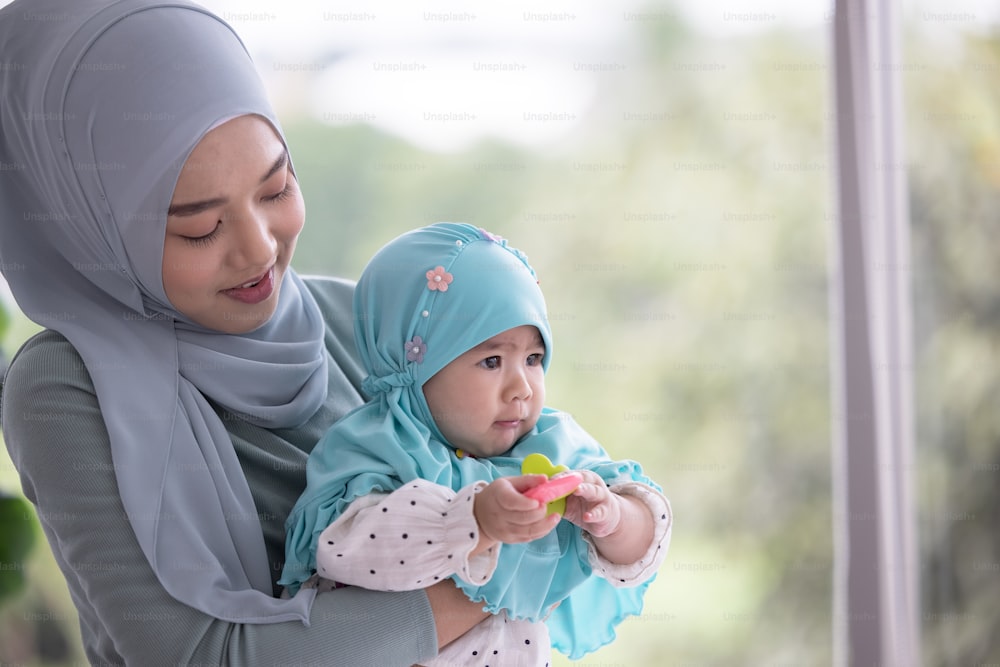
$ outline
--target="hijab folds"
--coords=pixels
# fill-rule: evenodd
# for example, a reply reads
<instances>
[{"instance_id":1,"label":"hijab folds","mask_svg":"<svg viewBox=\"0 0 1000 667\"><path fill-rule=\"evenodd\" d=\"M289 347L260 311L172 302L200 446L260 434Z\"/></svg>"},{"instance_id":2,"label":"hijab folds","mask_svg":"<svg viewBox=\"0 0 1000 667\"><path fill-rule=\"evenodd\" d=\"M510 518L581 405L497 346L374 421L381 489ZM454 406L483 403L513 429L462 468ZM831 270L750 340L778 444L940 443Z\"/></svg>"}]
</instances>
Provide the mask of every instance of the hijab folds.
<instances>
[{"instance_id":1,"label":"hijab folds","mask_svg":"<svg viewBox=\"0 0 1000 667\"><path fill-rule=\"evenodd\" d=\"M241 114L259 114L282 136L261 81L244 46L226 23L191 2L147 0L33 0L13 3L0 11L3 74L0 85L0 264L20 308L32 320L65 336L80 354L92 378L107 428L121 499L142 550L160 582L173 597L214 617L234 622L267 623L308 618L311 595L283 601L273 597L265 544L253 498L226 429L209 400L265 428L293 427L305 422L325 400L327 379L322 317L314 300L294 272L287 271L276 312L266 324L246 335L226 335L199 327L174 310L165 295L161 275L167 209L182 166L195 145L212 128ZM267 387L264 395L247 391Z\"/></svg>"}]
</instances>

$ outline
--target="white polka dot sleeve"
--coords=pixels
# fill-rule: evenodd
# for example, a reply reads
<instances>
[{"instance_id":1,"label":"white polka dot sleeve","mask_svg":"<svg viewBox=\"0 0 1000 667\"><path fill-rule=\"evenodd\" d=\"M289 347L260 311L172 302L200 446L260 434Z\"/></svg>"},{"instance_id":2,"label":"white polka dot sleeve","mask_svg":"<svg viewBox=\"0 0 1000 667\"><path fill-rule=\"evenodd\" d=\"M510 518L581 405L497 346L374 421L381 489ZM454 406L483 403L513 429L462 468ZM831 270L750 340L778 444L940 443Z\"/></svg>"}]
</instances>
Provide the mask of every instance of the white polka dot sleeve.
<instances>
[{"instance_id":1,"label":"white polka dot sleeve","mask_svg":"<svg viewBox=\"0 0 1000 667\"><path fill-rule=\"evenodd\" d=\"M544 622L534 622L510 619L504 609L485 619L456 640L443 647L436 658L422 662L422 667L549 667L552 663L552 652L548 629Z\"/></svg>"},{"instance_id":2,"label":"white polka dot sleeve","mask_svg":"<svg viewBox=\"0 0 1000 667\"><path fill-rule=\"evenodd\" d=\"M612 485L609 489L614 493L632 496L643 502L654 517L654 535L649 547L643 556L632 564L619 564L611 562L601 557L590 535L585 530L582 535L589 547L589 562L595 574L604 578L617 587L629 587L638 585L650 578L662 564L669 546L672 524L672 512L669 502L663 494L648 486L637 482L628 482Z\"/></svg>"},{"instance_id":3,"label":"white polka dot sleeve","mask_svg":"<svg viewBox=\"0 0 1000 667\"><path fill-rule=\"evenodd\" d=\"M342 515L321 533L317 546L317 574L323 578L375 590L396 591L424 588L455 574L468 583L481 584L490 580L496 567L499 549L495 547L474 557L469 555L479 542L479 530L473 511L473 498L487 483L477 482L455 492L448 488L423 480L414 480L390 494L373 494L356 499Z\"/></svg>"}]
</instances>

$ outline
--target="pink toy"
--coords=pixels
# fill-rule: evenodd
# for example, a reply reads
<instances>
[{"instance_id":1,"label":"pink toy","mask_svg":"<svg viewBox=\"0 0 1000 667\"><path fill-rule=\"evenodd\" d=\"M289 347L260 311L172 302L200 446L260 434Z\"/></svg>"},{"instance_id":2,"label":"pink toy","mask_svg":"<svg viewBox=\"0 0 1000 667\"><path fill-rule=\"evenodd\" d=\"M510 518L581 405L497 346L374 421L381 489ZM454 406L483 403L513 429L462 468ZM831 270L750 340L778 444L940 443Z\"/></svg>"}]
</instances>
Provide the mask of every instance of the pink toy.
<instances>
[{"instance_id":1,"label":"pink toy","mask_svg":"<svg viewBox=\"0 0 1000 667\"><path fill-rule=\"evenodd\" d=\"M565 513L566 499L583 481L582 476L578 473L572 472L564 465L555 465L543 454L535 452L527 455L522 463L522 474L543 474L551 479L524 492L525 496L547 503L547 514L557 513L561 515Z\"/></svg>"},{"instance_id":2,"label":"pink toy","mask_svg":"<svg viewBox=\"0 0 1000 667\"><path fill-rule=\"evenodd\" d=\"M579 473L573 472L568 472L540 484L524 492L525 496L547 503L552 502L569 495L582 483L583 479Z\"/></svg>"}]
</instances>

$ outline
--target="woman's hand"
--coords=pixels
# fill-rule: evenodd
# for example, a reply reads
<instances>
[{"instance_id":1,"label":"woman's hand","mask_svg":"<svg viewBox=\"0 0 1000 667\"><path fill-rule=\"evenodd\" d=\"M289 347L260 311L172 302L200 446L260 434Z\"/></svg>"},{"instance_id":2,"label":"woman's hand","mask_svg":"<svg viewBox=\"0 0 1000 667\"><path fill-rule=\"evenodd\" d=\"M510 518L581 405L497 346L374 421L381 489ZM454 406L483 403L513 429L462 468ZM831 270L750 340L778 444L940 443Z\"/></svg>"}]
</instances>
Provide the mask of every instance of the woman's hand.
<instances>
[{"instance_id":1,"label":"woman's hand","mask_svg":"<svg viewBox=\"0 0 1000 667\"><path fill-rule=\"evenodd\" d=\"M547 515L546 504L524 496L523 492L547 480L546 475L524 475L511 477L503 477L492 482L476 495L474 502L474 514L480 529L480 541L473 553L477 554L499 543L519 543L531 541L547 534L557 525L560 519L558 514Z\"/></svg>"}]
</instances>

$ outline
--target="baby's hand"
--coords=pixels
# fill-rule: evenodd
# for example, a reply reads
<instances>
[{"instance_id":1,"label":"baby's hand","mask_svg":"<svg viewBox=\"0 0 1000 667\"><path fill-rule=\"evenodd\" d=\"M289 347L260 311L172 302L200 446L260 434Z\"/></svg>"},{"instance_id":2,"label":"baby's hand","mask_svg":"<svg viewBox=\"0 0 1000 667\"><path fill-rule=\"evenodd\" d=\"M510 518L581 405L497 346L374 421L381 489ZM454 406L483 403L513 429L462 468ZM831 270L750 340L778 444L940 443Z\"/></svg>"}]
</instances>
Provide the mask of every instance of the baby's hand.
<instances>
[{"instance_id":1,"label":"baby's hand","mask_svg":"<svg viewBox=\"0 0 1000 667\"><path fill-rule=\"evenodd\" d=\"M480 545L489 542L517 543L528 542L547 534L558 524L560 517L556 514L546 516L546 504L522 495L524 491L546 481L546 476L537 474L500 478L489 484L474 497L474 512L481 534Z\"/></svg>"},{"instance_id":2,"label":"baby's hand","mask_svg":"<svg viewBox=\"0 0 1000 667\"><path fill-rule=\"evenodd\" d=\"M592 471L578 471L585 479L566 500L565 518L597 538L609 536L618 529L622 519L621 498L610 491L601 477Z\"/></svg>"}]
</instances>

